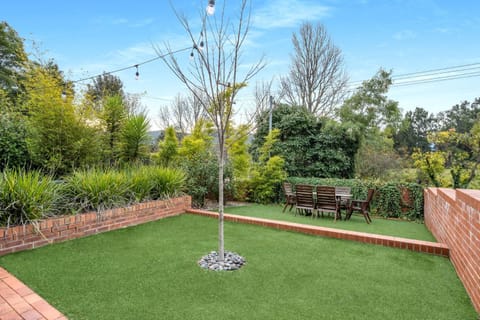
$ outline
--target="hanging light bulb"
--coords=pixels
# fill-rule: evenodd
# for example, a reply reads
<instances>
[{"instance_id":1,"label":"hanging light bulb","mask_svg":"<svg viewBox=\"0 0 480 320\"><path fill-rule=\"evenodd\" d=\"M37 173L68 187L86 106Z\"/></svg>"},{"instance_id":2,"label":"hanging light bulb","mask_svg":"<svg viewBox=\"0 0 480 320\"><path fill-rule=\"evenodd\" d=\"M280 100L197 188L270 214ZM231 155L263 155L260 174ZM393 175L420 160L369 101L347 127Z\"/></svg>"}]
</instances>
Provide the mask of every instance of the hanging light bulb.
<instances>
[{"instance_id":1,"label":"hanging light bulb","mask_svg":"<svg viewBox=\"0 0 480 320\"><path fill-rule=\"evenodd\" d=\"M206 10L207 14L210 16L212 16L214 14L215 10L215 0L209 0L208 3Z\"/></svg>"},{"instance_id":2,"label":"hanging light bulb","mask_svg":"<svg viewBox=\"0 0 480 320\"><path fill-rule=\"evenodd\" d=\"M201 40L199 45L199 49L202 50L203 50L204 46L204 42L205 41Z\"/></svg>"},{"instance_id":3,"label":"hanging light bulb","mask_svg":"<svg viewBox=\"0 0 480 320\"><path fill-rule=\"evenodd\" d=\"M190 60L193 61L194 59L194 54L193 50L190 54Z\"/></svg>"},{"instance_id":4,"label":"hanging light bulb","mask_svg":"<svg viewBox=\"0 0 480 320\"><path fill-rule=\"evenodd\" d=\"M136 69L135 78L137 81L139 78L139 76L138 65L135 65Z\"/></svg>"}]
</instances>

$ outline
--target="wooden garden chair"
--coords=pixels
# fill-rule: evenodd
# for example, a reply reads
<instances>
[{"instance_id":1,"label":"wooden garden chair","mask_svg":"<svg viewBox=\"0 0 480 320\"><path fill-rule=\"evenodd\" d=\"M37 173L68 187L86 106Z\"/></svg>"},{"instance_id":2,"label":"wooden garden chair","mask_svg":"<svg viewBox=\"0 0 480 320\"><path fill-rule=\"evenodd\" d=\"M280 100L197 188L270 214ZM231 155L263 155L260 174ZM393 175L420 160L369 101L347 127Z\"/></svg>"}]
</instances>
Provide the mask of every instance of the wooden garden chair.
<instances>
[{"instance_id":1,"label":"wooden garden chair","mask_svg":"<svg viewBox=\"0 0 480 320\"><path fill-rule=\"evenodd\" d=\"M335 190L335 187L329 186L317 186L316 189L317 196L316 207L317 212L319 211L323 213L324 212L334 213L334 218L335 222L339 217L341 220L340 207L340 202L337 198Z\"/></svg>"},{"instance_id":2,"label":"wooden garden chair","mask_svg":"<svg viewBox=\"0 0 480 320\"><path fill-rule=\"evenodd\" d=\"M295 208L296 206L295 216L299 212L306 215L309 211L313 216L315 208L315 202L313 196L314 187L311 185L296 185L295 190L296 201Z\"/></svg>"},{"instance_id":3,"label":"wooden garden chair","mask_svg":"<svg viewBox=\"0 0 480 320\"><path fill-rule=\"evenodd\" d=\"M353 211L357 211L361 213L364 217L367 223L368 224L372 222L369 213L370 208L370 204L373 198L375 191L374 189L369 189L368 191L367 198L364 200L352 200L350 206L347 210L347 212L346 219L350 219L351 216Z\"/></svg>"},{"instance_id":4,"label":"wooden garden chair","mask_svg":"<svg viewBox=\"0 0 480 320\"><path fill-rule=\"evenodd\" d=\"M294 192L293 191L292 184L287 182L284 182L282 185L285 197L285 205L282 212L285 212L285 210L290 204L290 208L289 211L291 211L293 207L296 203L296 196Z\"/></svg>"}]
</instances>

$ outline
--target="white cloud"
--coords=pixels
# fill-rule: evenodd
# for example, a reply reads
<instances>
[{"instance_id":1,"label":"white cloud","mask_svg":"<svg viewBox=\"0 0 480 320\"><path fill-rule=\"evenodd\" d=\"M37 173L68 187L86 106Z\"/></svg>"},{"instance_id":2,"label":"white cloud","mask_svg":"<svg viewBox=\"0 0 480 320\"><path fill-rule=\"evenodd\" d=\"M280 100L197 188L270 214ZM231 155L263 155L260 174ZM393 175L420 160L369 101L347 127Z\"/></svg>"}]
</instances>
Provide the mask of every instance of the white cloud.
<instances>
[{"instance_id":1,"label":"white cloud","mask_svg":"<svg viewBox=\"0 0 480 320\"><path fill-rule=\"evenodd\" d=\"M322 5L317 2L301 0L272 0L264 7L255 11L253 14L253 27L263 29L267 29L289 27L295 27L300 23L307 20L316 20L328 16L331 10L329 6Z\"/></svg>"}]
</instances>

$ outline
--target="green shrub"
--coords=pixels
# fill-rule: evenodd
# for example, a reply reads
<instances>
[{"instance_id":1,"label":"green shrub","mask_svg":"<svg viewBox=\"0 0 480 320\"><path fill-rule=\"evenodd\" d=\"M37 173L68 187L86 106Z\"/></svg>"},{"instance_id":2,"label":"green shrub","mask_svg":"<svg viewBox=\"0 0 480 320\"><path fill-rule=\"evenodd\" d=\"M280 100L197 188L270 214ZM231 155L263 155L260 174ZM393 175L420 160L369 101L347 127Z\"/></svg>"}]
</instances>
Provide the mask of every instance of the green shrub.
<instances>
[{"instance_id":1,"label":"green shrub","mask_svg":"<svg viewBox=\"0 0 480 320\"><path fill-rule=\"evenodd\" d=\"M128 177L130 184L130 188L129 193L132 201L137 202L152 200L152 194L154 186L153 184L153 180L151 176L151 170L149 170L149 167L143 166L125 169L125 171Z\"/></svg>"},{"instance_id":2,"label":"green shrub","mask_svg":"<svg viewBox=\"0 0 480 320\"><path fill-rule=\"evenodd\" d=\"M261 203L278 202L280 192L281 184L286 178L286 174L284 170L284 159L279 156L274 156L269 159L263 167L258 168L258 171L254 173L254 176L252 180L253 197L253 201Z\"/></svg>"},{"instance_id":3,"label":"green shrub","mask_svg":"<svg viewBox=\"0 0 480 320\"><path fill-rule=\"evenodd\" d=\"M153 167L144 167L143 170L146 170L151 180L152 187L150 195L151 199L164 199L169 197L173 197L179 195L183 188L185 184L186 177L184 172L182 170L173 168Z\"/></svg>"},{"instance_id":4,"label":"green shrub","mask_svg":"<svg viewBox=\"0 0 480 320\"><path fill-rule=\"evenodd\" d=\"M184 185L185 175L182 170L150 166L142 166L128 168L121 171L95 169L86 171L78 171L66 179L65 188L67 198L71 199L70 207L75 211L103 210L132 203L166 198L178 195L181 191Z\"/></svg>"},{"instance_id":5,"label":"green shrub","mask_svg":"<svg viewBox=\"0 0 480 320\"><path fill-rule=\"evenodd\" d=\"M376 199L376 208L378 213L383 216L388 217L401 217L401 208L400 204L402 198L400 190L396 184L386 184L377 190L377 195L381 195Z\"/></svg>"},{"instance_id":6,"label":"green shrub","mask_svg":"<svg viewBox=\"0 0 480 320\"><path fill-rule=\"evenodd\" d=\"M67 197L71 200L72 209L79 211L102 210L120 206L128 204L131 200L131 184L126 173L110 170L92 169L94 170L76 171L66 179L65 190Z\"/></svg>"},{"instance_id":7,"label":"green shrub","mask_svg":"<svg viewBox=\"0 0 480 320\"><path fill-rule=\"evenodd\" d=\"M27 126L24 120L20 117L16 115L8 113L0 114L0 170L7 168L17 168L26 166L30 160L27 144Z\"/></svg>"},{"instance_id":8,"label":"green shrub","mask_svg":"<svg viewBox=\"0 0 480 320\"><path fill-rule=\"evenodd\" d=\"M56 214L57 209L57 205L60 199L59 187L50 176L44 176L37 171L26 172L19 170L5 170L0 177L0 225L11 225L24 224L31 221Z\"/></svg>"}]
</instances>

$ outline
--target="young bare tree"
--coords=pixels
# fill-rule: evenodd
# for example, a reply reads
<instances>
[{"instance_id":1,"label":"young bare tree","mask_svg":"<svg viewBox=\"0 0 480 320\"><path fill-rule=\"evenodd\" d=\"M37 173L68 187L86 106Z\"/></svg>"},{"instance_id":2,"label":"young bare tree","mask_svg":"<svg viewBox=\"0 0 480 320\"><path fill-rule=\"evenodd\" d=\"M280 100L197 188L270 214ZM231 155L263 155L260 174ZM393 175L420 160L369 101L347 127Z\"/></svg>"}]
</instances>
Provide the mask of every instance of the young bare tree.
<instances>
[{"instance_id":1,"label":"young bare tree","mask_svg":"<svg viewBox=\"0 0 480 320\"><path fill-rule=\"evenodd\" d=\"M161 125L165 128L172 125L176 130L180 131L183 135L190 134L198 120L206 117L201 103L197 97L191 94L187 96L179 94L174 98L171 104L162 106L159 111L159 118ZM200 92L197 96L202 96Z\"/></svg>"},{"instance_id":2,"label":"young bare tree","mask_svg":"<svg viewBox=\"0 0 480 320\"><path fill-rule=\"evenodd\" d=\"M271 100L275 101L279 101L279 96L272 90L273 80L268 81L262 81L256 83L254 92L256 108L256 113L259 114L268 110L271 108Z\"/></svg>"},{"instance_id":3,"label":"young bare tree","mask_svg":"<svg viewBox=\"0 0 480 320\"><path fill-rule=\"evenodd\" d=\"M242 49L250 29L250 0L232 1L232 3L240 5L235 12L236 16L235 21L228 18L226 8L228 1L222 1L223 7L217 9L215 15L211 16L203 15L202 20L202 29L199 37L192 29L186 17L176 13L178 19L193 43L192 59L189 65L185 67L174 54L173 50L167 43L163 49L157 48L157 53L171 70L187 88L193 96L197 98L203 109L215 126L218 141L219 187L219 221L218 253L220 261L224 261L225 254L224 247L224 169L226 154L225 147L227 130L232 118L233 110L232 106L239 89L244 85L265 66L263 58L245 68L240 68L240 62L242 55ZM216 1L209 1L209 6L213 3Z\"/></svg>"},{"instance_id":4,"label":"young bare tree","mask_svg":"<svg viewBox=\"0 0 480 320\"><path fill-rule=\"evenodd\" d=\"M348 79L344 70L343 61L340 49L335 46L328 35L323 25L319 23L315 27L309 22L302 24L298 35L293 33L292 40L294 48L289 74L281 79L282 94L287 103L293 105L306 107L308 111L319 116L328 116L333 114L334 109L344 97L346 92L346 85Z\"/></svg>"}]
</instances>

